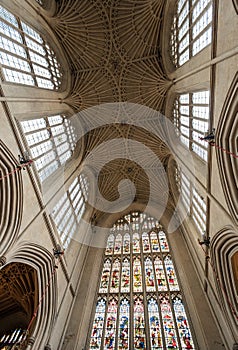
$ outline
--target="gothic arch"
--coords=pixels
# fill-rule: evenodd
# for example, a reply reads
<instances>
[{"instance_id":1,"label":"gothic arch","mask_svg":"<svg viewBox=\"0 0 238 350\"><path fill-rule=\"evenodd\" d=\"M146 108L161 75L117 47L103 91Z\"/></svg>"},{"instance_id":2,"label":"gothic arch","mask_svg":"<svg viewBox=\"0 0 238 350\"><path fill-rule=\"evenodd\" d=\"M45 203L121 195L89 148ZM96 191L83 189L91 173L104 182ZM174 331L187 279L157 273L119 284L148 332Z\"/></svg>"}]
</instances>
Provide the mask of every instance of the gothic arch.
<instances>
[{"instance_id":1,"label":"gothic arch","mask_svg":"<svg viewBox=\"0 0 238 350\"><path fill-rule=\"evenodd\" d=\"M23 186L21 172L20 170L16 170L18 162L10 151L0 139L0 152L1 156L0 161L0 189L1 197L0 216L1 217L0 224L0 255L3 255L15 241L20 228L22 216L23 204ZM6 175L14 171L10 176Z\"/></svg>"},{"instance_id":2,"label":"gothic arch","mask_svg":"<svg viewBox=\"0 0 238 350\"><path fill-rule=\"evenodd\" d=\"M25 337L25 332L30 321L37 303L38 293L37 273L34 268L26 264L18 262L12 262L9 264L4 266L0 271L0 310L1 314L0 337L1 341L0 346L8 345L10 346L19 341L23 340ZM32 330L35 325L33 321L29 334L31 334ZM17 333L15 337L11 335ZM5 335L4 339L1 338Z\"/></svg>"},{"instance_id":3,"label":"gothic arch","mask_svg":"<svg viewBox=\"0 0 238 350\"><path fill-rule=\"evenodd\" d=\"M237 97L238 91L238 72L234 78L232 82L226 97L221 113L217 129L217 145L221 148L225 150L234 154L237 154L238 130L238 117L237 119L238 101ZM237 159L228 154L220 149L216 148L216 152L218 161L218 166L222 185L226 200L232 216L237 224L238 222L238 217L237 196L238 186L237 188L238 180L238 166Z\"/></svg>"},{"instance_id":4,"label":"gothic arch","mask_svg":"<svg viewBox=\"0 0 238 350\"><path fill-rule=\"evenodd\" d=\"M213 239L211 245L211 260L213 265L216 270L216 284L218 292L220 296L222 307L225 312L226 316L229 321L230 328L231 328L235 337L237 338L238 313L237 292L234 277L232 265L232 258L234 254L238 252L238 233L231 227L225 227L216 234Z\"/></svg>"},{"instance_id":5,"label":"gothic arch","mask_svg":"<svg viewBox=\"0 0 238 350\"><path fill-rule=\"evenodd\" d=\"M36 304L36 308L39 305L36 316L34 328L27 343L32 344L34 349L39 349L42 344L47 344L49 335L51 334L55 318L55 314L57 305L57 277L55 273L53 256L48 250L36 244L29 244L25 242L20 245L12 249L11 254L6 257L8 263L20 263L25 264L34 269L37 273L38 297Z\"/></svg>"}]
</instances>

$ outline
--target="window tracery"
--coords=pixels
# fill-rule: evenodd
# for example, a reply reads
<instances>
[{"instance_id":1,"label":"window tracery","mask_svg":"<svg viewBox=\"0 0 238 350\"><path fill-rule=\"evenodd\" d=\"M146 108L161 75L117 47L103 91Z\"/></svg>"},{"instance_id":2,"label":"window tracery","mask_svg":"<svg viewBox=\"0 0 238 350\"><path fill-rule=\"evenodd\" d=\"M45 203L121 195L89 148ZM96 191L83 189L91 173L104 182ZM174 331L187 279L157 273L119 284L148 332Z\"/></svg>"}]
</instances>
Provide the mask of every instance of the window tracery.
<instances>
[{"instance_id":1,"label":"window tracery","mask_svg":"<svg viewBox=\"0 0 238 350\"><path fill-rule=\"evenodd\" d=\"M181 194L181 198L183 202L184 206L186 210L193 220L199 232L203 235L206 231L206 223L207 209L206 200L203 198L189 179L182 171L178 169L176 174L180 173L178 178L178 174L176 180L178 188Z\"/></svg>"},{"instance_id":2,"label":"window tracery","mask_svg":"<svg viewBox=\"0 0 238 350\"><path fill-rule=\"evenodd\" d=\"M175 99L173 113L173 122L182 143L189 149L195 153L201 158L205 161L207 161L207 149L208 145L206 141L200 140L204 135L204 133L208 131L209 127L209 91L199 91L197 92L181 94Z\"/></svg>"},{"instance_id":3,"label":"window tracery","mask_svg":"<svg viewBox=\"0 0 238 350\"><path fill-rule=\"evenodd\" d=\"M87 200L87 197L82 189L83 186L88 188L88 184L86 182L86 177L82 174L73 181L68 190L60 199L53 209L51 215L58 229L62 245L65 250L68 246L77 229L77 225L78 225L84 212L85 208L85 204Z\"/></svg>"},{"instance_id":4,"label":"window tracery","mask_svg":"<svg viewBox=\"0 0 238 350\"><path fill-rule=\"evenodd\" d=\"M195 349L177 278L166 235L158 221L144 214L133 212L119 220L112 228L108 237L101 277L95 315L89 341L89 349L160 349L174 348L179 349Z\"/></svg>"},{"instance_id":5,"label":"window tracery","mask_svg":"<svg viewBox=\"0 0 238 350\"><path fill-rule=\"evenodd\" d=\"M6 81L10 82L23 84L53 90L58 90L60 87L62 79L62 74L60 65L56 57L54 52L40 34L18 17L14 15L2 6L0 6L0 61L3 75Z\"/></svg>"},{"instance_id":6,"label":"window tracery","mask_svg":"<svg viewBox=\"0 0 238 350\"><path fill-rule=\"evenodd\" d=\"M180 67L182 65L212 42L212 17L213 15L212 0L177 0L176 13L173 19L170 45L171 43L171 53L173 62L176 67Z\"/></svg>"},{"instance_id":7,"label":"window tracery","mask_svg":"<svg viewBox=\"0 0 238 350\"><path fill-rule=\"evenodd\" d=\"M31 156L38 171L41 182L42 182L54 172L70 158L74 149L76 141L76 137L73 126L71 125L70 120L63 115L56 115L32 120L22 121L20 124L25 136L26 141L30 150Z\"/></svg>"}]
</instances>

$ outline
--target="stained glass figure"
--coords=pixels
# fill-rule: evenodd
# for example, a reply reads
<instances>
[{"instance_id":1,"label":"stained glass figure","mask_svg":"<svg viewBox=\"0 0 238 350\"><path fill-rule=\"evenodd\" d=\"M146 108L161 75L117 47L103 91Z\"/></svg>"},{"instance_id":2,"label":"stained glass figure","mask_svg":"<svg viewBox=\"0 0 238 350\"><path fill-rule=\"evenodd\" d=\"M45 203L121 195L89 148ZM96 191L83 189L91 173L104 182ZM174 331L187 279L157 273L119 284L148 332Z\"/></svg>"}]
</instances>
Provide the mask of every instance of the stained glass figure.
<instances>
[{"instance_id":1,"label":"stained glass figure","mask_svg":"<svg viewBox=\"0 0 238 350\"><path fill-rule=\"evenodd\" d=\"M129 254L130 252L130 237L129 233L127 233L124 235L123 242L123 253L125 254Z\"/></svg>"},{"instance_id":2,"label":"stained glass figure","mask_svg":"<svg viewBox=\"0 0 238 350\"><path fill-rule=\"evenodd\" d=\"M155 291L155 283L153 267L152 262L150 258L146 258L145 261L145 277L146 289L148 292Z\"/></svg>"},{"instance_id":3,"label":"stained glass figure","mask_svg":"<svg viewBox=\"0 0 238 350\"><path fill-rule=\"evenodd\" d=\"M156 258L154 262L155 270L155 271L157 283L158 291L166 291L168 290L166 280L164 268L161 258L157 257Z\"/></svg>"},{"instance_id":4,"label":"stained glass figure","mask_svg":"<svg viewBox=\"0 0 238 350\"><path fill-rule=\"evenodd\" d=\"M142 237L143 253L147 253L151 252L149 238L148 234L145 232L143 232Z\"/></svg>"},{"instance_id":5,"label":"stained glass figure","mask_svg":"<svg viewBox=\"0 0 238 350\"><path fill-rule=\"evenodd\" d=\"M105 261L102 273L100 286L99 291L99 293L107 293L108 289L110 275L111 267L111 263L109 259Z\"/></svg>"},{"instance_id":6,"label":"stained glass figure","mask_svg":"<svg viewBox=\"0 0 238 350\"><path fill-rule=\"evenodd\" d=\"M144 306L142 301L142 297L136 297L134 300L134 348L137 349L145 349L146 347L145 327L144 314Z\"/></svg>"},{"instance_id":7,"label":"stained glass figure","mask_svg":"<svg viewBox=\"0 0 238 350\"><path fill-rule=\"evenodd\" d=\"M159 237L160 247L162 252L169 252L169 248L167 240L164 232L163 231L159 231Z\"/></svg>"},{"instance_id":8,"label":"stained glass figure","mask_svg":"<svg viewBox=\"0 0 238 350\"><path fill-rule=\"evenodd\" d=\"M130 290L130 263L128 259L124 259L122 263L121 281L121 292L124 293L128 293Z\"/></svg>"},{"instance_id":9,"label":"stained glass figure","mask_svg":"<svg viewBox=\"0 0 238 350\"><path fill-rule=\"evenodd\" d=\"M110 292L113 293L118 293L119 291L120 273L120 264L119 260L117 260L113 263L112 267L111 282Z\"/></svg>"},{"instance_id":10,"label":"stained glass figure","mask_svg":"<svg viewBox=\"0 0 238 350\"><path fill-rule=\"evenodd\" d=\"M152 350L157 349L163 349L162 339L161 332L161 328L159 316L159 311L157 302L155 299L151 298L148 302L149 324L150 322L150 336L151 348Z\"/></svg>"},{"instance_id":11,"label":"stained glass figure","mask_svg":"<svg viewBox=\"0 0 238 350\"><path fill-rule=\"evenodd\" d=\"M168 297L169 296L165 297L161 297L160 305L162 317L162 322L164 331L166 346L169 349L178 349L178 345L175 328L174 321L171 308Z\"/></svg>"},{"instance_id":12,"label":"stained glass figure","mask_svg":"<svg viewBox=\"0 0 238 350\"><path fill-rule=\"evenodd\" d=\"M130 305L128 300L127 299L123 299L120 304L119 318L119 322L118 341L118 349L123 350L129 349L129 339L130 319Z\"/></svg>"},{"instance_id":13,"label":"stained glass figure","mask_svg":"<svg viewBox=\"0 0 238 350\"><path fill-rule=\"evenodd\" d=\"M108 238L107 244L105 252L105 255L112 255L113 251L114 243L114 236L112 233Z\"/></svg>"},{"instance_id":14,"label":"stained glass figure","mask_svg":"<svg viewBox=\"0 0 238 350\"><path fill-rule=\"evenodd\" d=\"M114 254L121 254L122 239L122 235L120 234L119 233L116 237L115 241L114 250Z\"/></svg>"},{"instance_id":15,"label":"stained glass figure","mask_svg":"<svg viewBox=\"0 0 238 350\"><path fill-rule=\"evenodd\" d=\"M172 292L173 291L179 290L178 282L177 279L173 264L170 256L168 255L164 260L167 277L169 286L169 288Z\"/></svg>"},{"instance_id":16,"label":"stained glass figure","mask_svg":"<svg viewBox=\"0 0 238 350\"><path fill-rule=\"evenodd\" d=\"M150 235L151 241L152 252L159 252L160 250L159 244L158 240L157 233L156 234L153 230Z\"/></svg>"},{"instance_id":17,"label":"stained glass figure","mask_svg":"<svg viewBox=\"0 0 238 350\"><path fill-rule=\"evenodd\" d=\"M117 314L117 309L118 307L117 302L114 298L110 301L109 301L107 313L106 324L105 334L104 345L104 349L108 349L112 350L115 349L116 326Z\"/></svg>"},{"instance_id":18,"label":"stained glass figure","mask_svg":"<svg viewBox=\"0 0 238 350\"><path fill-rule=\"evenodd\" d=\"M139 258L137 258L134 260L133 267L133 288L134 292L142 292L142 279L141 266L141 262Z\"/></svg>"},{"instance_id":19,"label":"stained glass figure","mask_svg":"<svg viewBox=\"0 0 238 350\"><path fill-rule=\"evenodd\" d=\"M100 349L104 324L105 312L105 307L106 303L104 299L99 299L97 303L95 316L92 329L90 343L90 349Z\"/></svg>"},{"instance_id":20,"label":"stained glass figure","mask_svg":"<svg viewBox=\"0 0 238 350\"><path fill-rule=\"evenodd\" d=\"M173 300L173 304L175 315L175 317L179 333L180 340L182 347L182 349L194 349L194 346L191 333L188 322L186 314L182 300L178 297L177 297Z\"/></svg>"},{"instance_id":21,"label":"stained glass figure","mask_svg":"<svg viewBox=\"0 0 238 350\"><path fill-rule=\"evenodd\" d=\"M140 242L139 235L138 233L134 233L133 236L133 253L140 253Z\"/></svg>"}]
</instances>

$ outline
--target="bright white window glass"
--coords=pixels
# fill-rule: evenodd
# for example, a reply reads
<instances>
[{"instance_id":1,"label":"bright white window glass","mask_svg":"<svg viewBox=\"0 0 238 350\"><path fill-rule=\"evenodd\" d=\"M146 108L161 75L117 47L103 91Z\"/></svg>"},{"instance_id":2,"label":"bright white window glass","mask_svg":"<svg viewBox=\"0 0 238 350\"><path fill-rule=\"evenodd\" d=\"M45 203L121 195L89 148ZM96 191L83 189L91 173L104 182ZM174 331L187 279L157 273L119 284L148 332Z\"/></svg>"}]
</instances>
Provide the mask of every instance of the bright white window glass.
<instances>
[{"instance_id":1,"label":"bright white window glass","mask_svg":"<svg viewBox=\"0 0 238 350\"><path fill-rule=\"evenodd\" d=\"M178 0L177 3L176 12L172 23L170 44L171 50L171 54L174 65L177 67L181 66L204 48L210 44L212 39L212 0L196 0L191 2L190 0Z\"/></svg>"},{"instance_id":2,"label":"bright white window glass","mask_svg":"<svg viewBox=\"0 0 238 350\"><path fill-rule=\"evenodd\" d=\"M131 349L146 349L146 344L150 344L148 349L155 350L161 350L169 348L180 350L188 348L196 349L194 345L180 290L177 276L170 252L166 234L157 220L143 213L133 212L118 220L110 230L106 246L101 275L96 310L89 336L87 349ZM139 235L139 249L137 245L137 239ZM130 241L132 249L127 248ZM102 312L98 311L102 304ZM132 248L135 242L136 249Z\"/></svg>"},{"instance_id":3,"label":"bright white window glass","mask_svg":"<svg viewBox=\"0 0 238 350\"><path fill-rule=\"evenodd\" d=\"M85 204L87 200L87 197L85 197L80 184L81 182L81 176L77 177L69 187L68 191L60 198L58 202L54 207L51 213L51 216L58 230L61 240L62 245L66 249L70 242L72 237L76 234L77 228L85 209ZM85 184L88 188L88 184L85 174L84 177Z\"/></svg>"},{"instance_id":4,"label":"bright white window glass","mask_svg":"<svg viewBox=\"0 0 238 350\"><path fill-rule=\"evenodd\" d=\"M201 139L208 130L209 128L209 91L200 91L198 92L188 93L179 95L175 100L173 113L174 125L182 143L188 148L197 154L201 158L205 161L207 161L207 149L208 145L205 141Z\"/></svg>"},{"instance_id":5,"label":"bright white window glass","mask_svg":"<svg viewBox=\"0 0 238 350\"><path fill-rule=\"evenodd\" d=\"M35 164L39 174L40 180L43 181L54 172L70 158L74 149L76 137L72 126L65 116L59 115L42 118L24 121L21 122L21 126L25 136L31 155L35 162Z\"/></svg>"},{"instance_id":6,"label":"bright white window glass","mask_svg":"<svg viewBox=\"0 0 238 350\"><path fill-rule=\"evenodd\" d=\"M41 35L19 18L8 11L4 7L0 6L0 62L3 74L6 81L21 84L29 85L54 90L56 90L60 87L62 78L61 69L59 64L52 49L50 48Z\"/></svg>"},{"instance_id":7,"label":"bright white window glass","mask_svg":"<svg viewBox=\"0 0 238 350\"><path fill-rule=\"evenodd\" d=\"M203 235L206 231L206 215L207 211L206 202L205 200L200 194L185 174L177 169L177 170L180 174L178 178L177 185L180 192L182 201L189 215L190 215L194 222L198 231Z\"/></svg>"}]
</instances>

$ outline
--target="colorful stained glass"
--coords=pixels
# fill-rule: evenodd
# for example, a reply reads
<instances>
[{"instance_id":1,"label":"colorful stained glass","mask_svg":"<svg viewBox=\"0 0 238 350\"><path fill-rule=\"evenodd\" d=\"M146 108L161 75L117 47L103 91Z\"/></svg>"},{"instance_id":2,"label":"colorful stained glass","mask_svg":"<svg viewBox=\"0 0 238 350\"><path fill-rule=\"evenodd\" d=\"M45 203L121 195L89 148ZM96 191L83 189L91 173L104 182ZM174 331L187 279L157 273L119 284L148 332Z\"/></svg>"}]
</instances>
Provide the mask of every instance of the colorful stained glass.
<instances>
[{"instance_id":1,"label":"colorful stained glass","mask_svg":"<svg viewBox=\"0 0 238 350\"><path fill-rule=\"evenodd\" d=\"M117 306L117 301L114 299L113 299L109 302L108 306L106 322L106 326L104 344L104 348L107 349L115 349L115 342L116 330L117 310L118 304Z\"/></svg>"},{"instance_id":2,"label":"colorful stained glass","mask_svg":"<svg viewBox=\"0 0 238 350\"><path fill-rule=\"evenodd\" d=\"M136 292L142 292L142 281L141 266L141 262L139 258L137 258L134 260L133 267L133 291Z\"/></svg>"},{"instance_id":3,"label":"colorful stained glass","mask_svg":"<svg viewBox=\"0 0 238 350\"><path fill-rule=\"evenodd\" d=\"M115 241L114 250L114 254L121 254L122 239L122 235L120 234L119 233L116 237Z\"/></svg>"},{"instance_id":4,"label":"colorful stained glass","mask_svg":"<svg viewBox=\"0 0 238 350\"><path fill-rule=\"evenodd\" d=\"M128 259L124 259L122 263L121 281L121 292L124 293L128 293L130 290L130 263Z\"/></svg>"},{"instance_id":5,"label":"colorful stained glass","mask_svg":"<svg viewBox=\"0 0 238 350\"><path fill-rule=\"evenodd\" d=\"M112 268L111 282L110 291L112 293L117 293L119 292L120 274L120 263L118 259L113 263Z\"/></svg>"},{"instance_id":6,"label":"colorful stained glass","mask_svg":"<svg viewBox=\"0 0 238 350\"><path fill-rule=\"evenodd\" d=\"M140 253L140 242L139 235L138 233L134 233L133 236L133 253Z\"/></svg>"},{"instance_id":7,"label":"colorful stained glass","mask_svg":"<svg viewBox=\"0 0 238 350\"><path fill-rule=\"evenodd\" d=\"M170 348L174 349L178 349L178 345L175 328L174 321L170 304L167 297L162 297L160 306L161 310L162 318L162 322L164 331L166 346L169 350Z\"/></svg>"},{"instance_id":8,"label":"colorful stained glass","mask_svg":"<svg viewBox=\"0 0 238 350\"><path fill-rule=\"evenodd\" d=\"M134 212L119 220L110 231L105 252L105 257L99 290L99 300L102 306L97 308L90 340L90 349L109 349L114 350L145 349L158 350L172 349L182 350L195 348L181 296L173 262L169 250L169 245L166 235L158 221L145 215ZM107 293L107 301L103 299ZM146 335L150 336L147 340ZM133 304L129 303L134 300Z\"/></svg>"},{"instance_id":9,"label":"colorful stained glass","mask_svg":"<svg viewBox=\"0 0 238 350\"><path fill-rule=\"evenodd\" d=\"M152 298L148 300L148 302L149 324L150 322L150 336L151 348L152 350L157 349L163 349L161 333L161 327L159 317L159 311L157 301Z\"/></svg>"},{"instance_id":10,"label":"colorful stained glass","mask_svg":"<svg viewBox=\"0 0 238 350\"><path fill-rule=\"evenodd\" d=\"M90 342L90 349L99 349L101 344L103 330L105 313L105 304L106 306L105 300L101 299L97 302L95 317L94 320L93 325Z\"/></svg>"},{"instance_id":11,"label":"colorful stained glass","mask_svg":"<svg viewBox=\"0 0 238 350\"><path fill-rule=\"evenodd\" d=\"M125 254L129 254L130 252L130 237L129 233L127 233L124 235L123 242L123 253Z\"/></svg>"},{"instance_id":12,"label":"colorful stained glass","mask_svg":"<svg viewBox=\"0 0 238 350\"><path fill-rule=\"evenodd\" d=\"M159 252L160 250L158 239L157 235L153 230L150 235L151 242L152 252Z\"/></svg>"},{"instance_id":13,"label":"colorful stained glass","mask_svg":"<svg viewBox=\"0 0 238 350\"><path fill-rule=\"evenodd\" d=\"M152 262L150 258L146 258L145 261L145 275L146 291L151 292L151 291L155 291L155 283L153 267Z\"/></svg>"},{"instance_id":14,"label":"colorful stained glass","mask_svg":"<svg viewBox=\"0 0 238 350\"><path fill-rule=\"evenodd\" d=\"M99 291L99 293L107 293L108 289L110 274L111 267L111 263L109 259L107 259L104 264L103 269Z\"/></svg>"},{"instance_id":15,"label":"colorful stained glass","mask_svg":"<svg viewBox=\"0 0 238 350\"><path fill-rule=\"evenodd\" d=\"M162 252L169 252L169 248L166 236L164 232L163 231L159 231L159 237L160 247Z\"/></svg>"},{"instance_id":16,"label":"colorful stained glass","mask_svg":"<svg viewBox=\"0 0 238 350\"><path fill-rule=\"evenodd\" d=\"M194 349L194 346L191 333L188 322L186 314L182 300L178 297L173 300L173 304L175 315L175 317L179 333L180 341L181 341L182 349Z\"/></svg>"},{"instance_id":17,"label":"colorful stained glass","mask_svg":"<svg viewBox=\"0 0 238 350\"><path fill-rule=\"evenodd\" d=\"M107 244L105 252L105 255L112 255L113 253L114 239L114 235L112 234L110 234L109 238L108 236Z\"/></svg>"},{"instance_id":18,"label":"colorful stained glass","mask_svg":"<svg viewBox=\"0 0 238 350\"><path fill-rule=\"evenodd\" d=\"M142 297L136 297L134 303L134 348L137 349L144 349L146 346L145 325L144 316L144 306L142 301Z\"/></svg>"},{"instance_id":19,"label":"colorful stained glass","mask_svg":"<svg viewBox=\"0 0 238 350\"><path fill-rule=\"evenodd\" d=\"M142 241L143 249L143 253L149 253L151 251L150 246L149 237L147 233L145 231L142 235Z\"/></svg>"},{"instance_id":20,"label":"colorful stained glass","mask_svg":"<svg viewBox=\"0 0 238 350\"><path fill-rule=\"evenodd\" d=\"M118 341L118 349L123 350L129 349L129 339L130 311L130 305L128 300L127 299L123 299L120 304L119 322Z\"/></svg>"},{"instance_id":21,"label":"colorful stained glass","mask_svg":"<svg viewBox=\"0 0 238 350\"><path fill-rule=\"evenodd\" d=\"M176 275L174 268L173 263L170 256L168 255L164 260L167 277L169 286L169 289L172 291L178 291L179 289L178 283Z\"/></svg>"},{"instance_id":22,"label":"colorful stained glass","mask_svg":"<svg viewBox=\"0 0 238 350\"><path fill-rule=\"evenodd\" d=\"M158 291L166 291L168 290L166 280L164 268L162 260L160 258L156 257L155 262L154 260L155 271L157 283Z\"/></svg>"}]
</instances>

